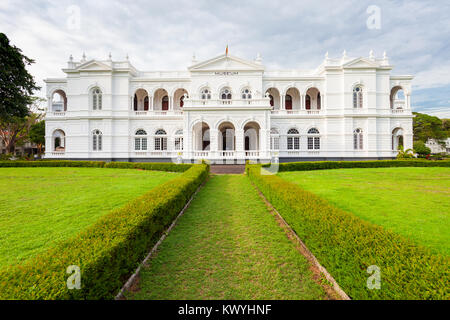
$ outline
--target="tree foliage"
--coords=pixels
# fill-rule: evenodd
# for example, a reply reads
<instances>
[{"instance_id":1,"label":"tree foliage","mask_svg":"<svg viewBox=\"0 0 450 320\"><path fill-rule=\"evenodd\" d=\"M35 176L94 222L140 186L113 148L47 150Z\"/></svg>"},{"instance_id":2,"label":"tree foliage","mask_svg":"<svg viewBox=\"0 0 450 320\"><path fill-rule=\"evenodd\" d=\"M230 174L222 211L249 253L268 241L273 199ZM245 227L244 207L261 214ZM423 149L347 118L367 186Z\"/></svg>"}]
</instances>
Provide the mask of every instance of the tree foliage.
<instances>
[{"instance_id":1,"label":"tree foliage","mask_svg":"<svg viewBox=\"0 0 450 320\"><path fill-rule=\"evenodd\" d=\"M416 141L414 144L414 150L418 155L420 157L424 157L430 154L431 153L431 149L427 147L423 141Z\"/></svg>"},{"instance_id":2,"label":"tree foliage","mask_svg":"<svg viewBox=\"0 0 450 320\"><path fill-rule=\"evenodd\" d=\"M39 155L40 153L41 155L43 147L45 144L45 122L46 121L42 120L30 126L29 137L30 142L35 143L37 147Z\"/></svg>"},{"instance_id":3,"label":"tree foliage","mask_svg":"<svg viewBox=\"0 0 450 320\"><path fill-rule=\"evenodd\" d=\"M450 125L448 121L444 121L436 117L425 114L414 112L415 117L414 118L413 123L414 141L418 141L427 142L428 139L434 139L440 142L444 140L449 136L450 130L449 131Z\"/></svg>"},{"instance_id":4,"label":"tree foliage","mask_svg":"<svg viewBox=\"0 0 450 320\"><path fill-rule=\"evenodd\" d=\"M28 73L26 67L35 62L21 53L23 52L15 46L10 45L9 40L5 34L0 33L0 118L4 121L10 118L18 117L23 118L29 114L28 106L33 102L32 97L33 91L40 89L36 84L32 75Z\"/></svg>"}]
</instances>

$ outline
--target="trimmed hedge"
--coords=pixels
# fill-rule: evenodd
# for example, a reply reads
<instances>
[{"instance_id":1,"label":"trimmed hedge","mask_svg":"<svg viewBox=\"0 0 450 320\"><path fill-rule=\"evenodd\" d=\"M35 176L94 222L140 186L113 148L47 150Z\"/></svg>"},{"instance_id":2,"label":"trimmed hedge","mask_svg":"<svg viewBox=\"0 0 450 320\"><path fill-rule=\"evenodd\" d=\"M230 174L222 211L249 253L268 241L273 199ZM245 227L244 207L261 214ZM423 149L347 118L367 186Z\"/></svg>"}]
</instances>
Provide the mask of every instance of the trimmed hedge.
<instances>
[{"instance_id":1,"label":"trimmed hedge","mask_svg":"<svg viewBox=\"0 0 450 320\"><path fill-rule=\"evenodd\" d=\"M301 162L283 163L279 164L279 171L305 171L316 170L331 169L354 168L368 168L391 167L450 167L450 161L434 161L419 159L415 160L386 160L364 161L330 161L308 162Z\"/></svg>"},{"instance_id":2,"label":"trimmed hedge","mask_svg":"<svg viewBox=\"0 0 450 320\"><path fill-rule=\"evenodd\" d=\"M177 172L184 172L192 167L192 164L159 163L140 163L118 162L90 161L53 160L43 160L41 161L0 161L0 167L92 167L109 168L132 169L137 169L158 171Z\"/></svg>"},{"instance_id":3,"label":"trimmed hedge","mask_svg":"<svg viewBox=\"0 0 450 320\"><path fill-rule=\"evenodd\" d=\"M261 175L261 166L251 165L247 167L248 176L274 206L320 262L333 276L345 292L354 299L450 299L449 289L450 285L449 276L450 264L449 257L433 253L427 248L417 245L408 239L387 230L379 226L365 221L332 205L327 201L275 175ZM366 270L371 265L379 266L381 273L381 290L369 290L367 286L368 274ZM339 167L328 163L313 163L299 164L295 163L284 167L284 172L289 168L307 168L323 169L327 166ZM409 162L398 161L406 166L413 165ZM387 162L377 162L382 166L386 166ZM348 166L341 161L340 165ZM374 166L373 161L370 166Z\"/></svg>"},{"instance_id":4,"label":"trimmed hedge","mask_svg":"<svg viewBox=\"0 0 450 320\"><path fill-rule=\"evenodd\" d=\"M128 277L132 273L161 235L172 222L196 190L209 175L209 165L202 164L192 166L181 175L163 184L156 187L140 197L102 217L93 225L78 234L73 238L65 241L20 265L10 266L0 271L0 299L109 299L114 297ZM81 290L68 290L65 283L70 275L65 272L69 265L79 266L81 270ZM43 164L48 162L39 162Z\"/></svg>"},{"instance_id":5,"label":"trimmed hedge","mask_svg":"<svg viewBox=\"0 0 450 320\"><path fill-rule=\"evenodd\" d=\"M100 161L81 161L59 160L47 160L43 161L0 161L0 167L96 167L101 168L105 166L106 162Z\"/></svg>"}]
</instances>

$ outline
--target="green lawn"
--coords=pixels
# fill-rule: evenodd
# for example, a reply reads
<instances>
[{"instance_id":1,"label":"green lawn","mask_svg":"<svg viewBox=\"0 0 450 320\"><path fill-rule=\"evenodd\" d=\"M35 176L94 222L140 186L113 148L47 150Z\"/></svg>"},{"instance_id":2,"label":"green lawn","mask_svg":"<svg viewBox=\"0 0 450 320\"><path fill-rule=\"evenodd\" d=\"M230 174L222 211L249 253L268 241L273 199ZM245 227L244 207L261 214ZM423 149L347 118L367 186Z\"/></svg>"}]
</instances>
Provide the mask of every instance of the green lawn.
<instances>
[{"instance_id":1,"label":"green lawn","mask_svg":"<svg viewBox=\"0 0 450 320\"><path fill-rule=\"evenodd\" d=\"M428 168L406 168L343 169L290 172L282 172L278 175L289 181L296 183L306 190L310 191L328 200L338 207L354 214L363 219L382 226L388 229L411 239L417 243L428 247L435 251L450 256L450 169L434 167Z\"/></svg>"},{"instance_id":2,"label":"green lawn","mask_svg":"<svg viewBox=\"0 0 450 320\"><path fill-rule=\"evenodd\" d=\"M131 299L324 299L325 294L322 288L312 280L312 273L306 260L289 240L253 187L245 175L225 175L212 177L198 194L185 214L159 248L158 253L149 261L149 266L141 270L140 292L126 294Z\"/></svg>"},{"instance_id":3,"label":"green lawn","mask_svg":"<svg viewBox=\"0 0 450 320\"><path fill-rule=\"evenodd\" d=\"M58 241L71 237L79 231L95 222L99 217L135 198L156 186L175 177L176 173L159 172L130 169L77 168L0 168L0 267L11 264L18 263L48 248Z\"/></svg>"}]
</instances>

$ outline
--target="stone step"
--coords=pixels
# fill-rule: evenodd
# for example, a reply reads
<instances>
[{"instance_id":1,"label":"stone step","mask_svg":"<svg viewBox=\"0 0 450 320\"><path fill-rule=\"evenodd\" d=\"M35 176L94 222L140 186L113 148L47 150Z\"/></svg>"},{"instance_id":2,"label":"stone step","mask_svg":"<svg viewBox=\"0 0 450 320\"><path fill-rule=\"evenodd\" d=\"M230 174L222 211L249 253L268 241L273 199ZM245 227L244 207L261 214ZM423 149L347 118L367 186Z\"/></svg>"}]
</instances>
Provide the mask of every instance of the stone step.
<instances>
[{"instance_id":1,"label":"stone step","mask_svg":"<svg viewBox=\"0 0 450 320\"><path fill-rule=\"evenodd\" d=\"M243 174L245 171L245 165L211 165L210 170L211 173L214 174Z\"/></svg>"}]
</instances>

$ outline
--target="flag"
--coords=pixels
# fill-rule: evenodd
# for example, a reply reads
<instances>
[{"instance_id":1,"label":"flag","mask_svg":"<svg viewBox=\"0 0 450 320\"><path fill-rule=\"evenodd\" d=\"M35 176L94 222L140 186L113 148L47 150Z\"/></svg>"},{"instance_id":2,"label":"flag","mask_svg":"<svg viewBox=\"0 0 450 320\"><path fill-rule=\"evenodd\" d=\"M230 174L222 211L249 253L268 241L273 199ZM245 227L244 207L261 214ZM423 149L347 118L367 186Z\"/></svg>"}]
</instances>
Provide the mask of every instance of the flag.
<instances>
[{"instance_id":1,"label":"flag","mask_svg":"<svg viewBox=\"0 0 450 320\"><path fill-rule=\"evenodd\" d=\"M226 51L226 56L228 56L228 50L229 52L228 46L227 44Z\"/></svg>"}]
</instances>

